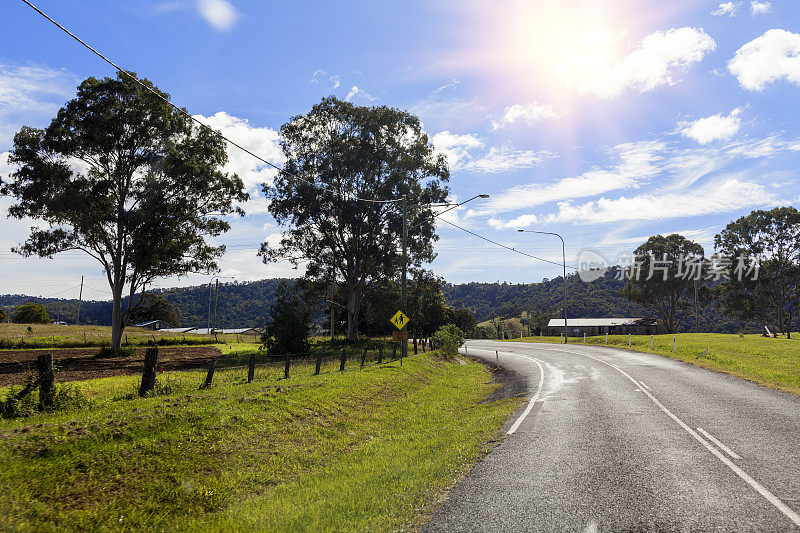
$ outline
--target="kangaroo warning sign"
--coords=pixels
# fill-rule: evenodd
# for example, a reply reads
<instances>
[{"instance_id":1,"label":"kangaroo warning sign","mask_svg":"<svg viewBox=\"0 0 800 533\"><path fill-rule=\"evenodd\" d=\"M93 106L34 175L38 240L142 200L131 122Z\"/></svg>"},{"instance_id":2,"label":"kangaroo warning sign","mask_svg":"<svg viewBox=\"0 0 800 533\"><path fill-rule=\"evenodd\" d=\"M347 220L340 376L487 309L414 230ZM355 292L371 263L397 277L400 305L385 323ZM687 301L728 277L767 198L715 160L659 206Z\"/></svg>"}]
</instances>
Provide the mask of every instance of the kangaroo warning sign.
<instances>
[{"instance_id":1,"label":"kangaroo warning sign","mask_svg":"<svg viewBox=\"0 0 800 533\"><path fill-rule=\"evenodd\" d=\"M396 314L389 320L398 330L402 330L406 326L409 321L408 317L399 309Z\"/></svg>"}]
</instances>

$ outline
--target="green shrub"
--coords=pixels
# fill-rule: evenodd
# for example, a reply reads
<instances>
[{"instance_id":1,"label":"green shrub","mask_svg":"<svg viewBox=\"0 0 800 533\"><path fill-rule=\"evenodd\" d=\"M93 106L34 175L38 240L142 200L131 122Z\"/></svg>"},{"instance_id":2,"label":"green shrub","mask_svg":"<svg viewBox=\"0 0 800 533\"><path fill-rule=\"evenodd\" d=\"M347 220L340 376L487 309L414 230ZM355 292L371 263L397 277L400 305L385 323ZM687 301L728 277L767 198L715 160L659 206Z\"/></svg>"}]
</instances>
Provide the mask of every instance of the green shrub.
<instances>
[{"instance_id":1,"label":"green shrub","mask_svg":"<svg viewBox=\"0 0 800 533\"><path fill-rule=\"evenodd\" d=\"M60 383L55 386L54 402L51 411L63 411L83 408L89 405L89 400L81 387L74 383Z\"/></svg>"},{"instance_id":2,"label":"green shrub","mask_svg":"<svg viewBox=\"0 0 800 533\"><path fill-rule=\"evenodd\" d=\"M432 340L434 347L440 351L446 358L451 358L457 355L459 347L464 344L464 333L456 326L451 323L440 328L434 335Z\"/></svg>"},{"instance_id":3,"label":"green shrub","mask_svg":"<svg viewBox=\"0 0 800 533\"><path fill-rule=\"evenodd\" d=\"M19 418L31 416L39 410L39 388L33 390L21 398L16 398L25 386L9 388L4 399L0 404L0 417L5 418ZM54 388L53 405L47 411L63 411L82 408L89 405L89 400L82 388L73 383L57 383ZM34 378L30 377L28 383Z\"/></svg>"},{"instance_id":4,"label":"green shrub","mask_svg":"<svg viewBox=\"0 0 800 533\"><path fill-rule=\"evenodd\" d=\"M38 395L35 390L20 399L15 396L23 390L24 386L18 387L10 387L7 391L5 397L0 405L0 415L4 418L19 418L29 416L36 412L38 401ZM33 378L29 378L31 381Z\"/></svg>"}]
</instances>

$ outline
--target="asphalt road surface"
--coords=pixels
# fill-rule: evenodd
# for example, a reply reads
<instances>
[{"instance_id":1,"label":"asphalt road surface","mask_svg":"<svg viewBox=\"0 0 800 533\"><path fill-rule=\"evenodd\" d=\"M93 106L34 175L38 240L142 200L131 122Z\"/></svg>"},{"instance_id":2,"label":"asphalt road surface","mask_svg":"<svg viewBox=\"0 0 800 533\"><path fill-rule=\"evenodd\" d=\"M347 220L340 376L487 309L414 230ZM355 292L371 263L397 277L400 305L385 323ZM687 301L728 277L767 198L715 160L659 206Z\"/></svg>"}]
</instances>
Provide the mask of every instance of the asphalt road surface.
<instances>
[{"instance_id":1,"label":"asphalt road surface","mask_svg":"<svg viewBox=\"0 0 800 533\"><path fill-rule=\"evenodd\" d=\"M800 398L659 356L577 344L567 345L486 341L468 341L466 352L494 362L496 349L501 365L522 375L528 382L530 400L511 418L505 429L512 433L474 468L468 477L455 487L424 529L429 531L800 531Z\"/></svg>"}]
</instances>

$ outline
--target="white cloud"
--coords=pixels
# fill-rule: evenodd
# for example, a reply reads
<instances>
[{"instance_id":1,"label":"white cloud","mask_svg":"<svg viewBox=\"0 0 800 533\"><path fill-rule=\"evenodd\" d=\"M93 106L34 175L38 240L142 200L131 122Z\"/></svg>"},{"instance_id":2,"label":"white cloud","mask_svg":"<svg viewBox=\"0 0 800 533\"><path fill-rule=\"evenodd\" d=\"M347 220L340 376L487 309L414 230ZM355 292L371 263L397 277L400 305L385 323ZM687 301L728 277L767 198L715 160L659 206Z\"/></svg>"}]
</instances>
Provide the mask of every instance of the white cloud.
<instances>
[{"instance_id":1,"label":"white cloud","mask_svg":"<svg viewBox=\"0 0 800 533\"><path fill-rule=\"evenodd\" d=\"M580 53L569 55L559 68L559 74L568 85L583 93L590 93L603 97L614 97L629 89L645 92L662 85L674 85L676 75L686 70L716 48L716 42L700 28L682 27L657 32L647 35L636 49L621 58L614 50L613 43L623 36L605 32L600 35L593 33L591 37L587 36Z\"/></svg>"},{"instance_id":2,"label":"white cloud","mask_svg":"<svg viewBox=\"0 0 800 533\"><path fill-rule=\"evenodd\" d=\"M432 124L442 127L463 127L464 122L472 122L475 117L486 117L486 110L474 101L454 98L444 99L434 96L425 99L410 107L409 112L419 117L429 128Z\"/></svg>"},{"instance_id":3,"label":"white cloud","mask_svg":"<svg viewBox=\"0 0 800 533\"><path fill-rule=\"evenodd\" d=\"M341 84L341 79L339 75L333 74L329 76L326 71L321 69L317 69L312 76L311 83L315 84L319 84L322 79L326 77L331 84L331 90L338 88Z\"/></svg>"},{"instance_id":4,"label":"white cloud","mask_svg":"<svg viewBox=\"0 0 800 533\"><path fill-rule=\"evenodd\" d=\"M530 214L524 214L508 221L504 221L496 218L491 218L487 221L490 226L496 230L511 229L521 229L526 228L538 222L536 215Z\"/></svg>"},{"instance_id":5,"label":"white cloud","mask_svg":"<svg viewBox=\"0 0 800 533\"><path fill-rule=\"evenodd\" d=\"M455 78L453 80L441 86L434 90L432 94L438 94L448 90L453 90L457 89L461 82Z\"/></svg>"},{"instance_id":6,"label":"white cloud","mask_svg":"<svg viewBox=\"0 0 800 533\"><path fill-rule=\"evenodd\" d=\"M668 194L646 194L630 197L623 196L612 200L604 198L579 205L574 205L567 201L558 203L558 212L545 217L545 222L567 222L589 224L596 224L636 220L658 220L723 213L751 207L772 205L776 200L776 196L761 185L740 180L736 178L728 178L711 183L692 191Z\"/></svg>"},{"instance_id":7,"label":"white cloud","mask_svg":"<svg viewBox=\"0 0 800 533\"><path fill-rule=\"evenodd\" d=\"M452 172L463 167L466 162L471 159L470 151L477 148L481 148L485 145L482 140L476 136L471 134L454 134L449 131L443 131L433 135L431 141L438 152L444 154L447 158L449 167Z\"/></svg>"},{"instance_id":8,"label":"white cloud","mask_svg":"<svg viewBox=\"0 0 800 533\"><path fill-rule=\"evenodd\" d=\"M237 118L224 112L219 112L209 117L195 115L199 120L222 133L227 137L268 161L280 166L285 160L279 144L279 133L271 128L262 128L251 126L246 119ZM243 180L245 187L251 195L251 199L243 207L249 215L266 213L267 202L260 192L260 183L272 183L277 171L234 146L228 145L227 150L229 160L223 169L227 172L236 173Z\"/></svg>"},{"instance_id":9,"label":"white cloud","mask_svg":"<svg viewBox=\"0 0 800 533\"><path fill-rule=\"evenodd\" d=\"M782 29L772 29L739 48L732 59L728 63L728 70L736 76L742 87L751 90L763 90L768 84L778 80L784 79L800 86L800 34L793 33Z\"/></svg>"},{"instance_id":10,"label":"white cloud","mask_svg":"<svg viewBox=\"0 0 800 533\"><path fill-rule=\"evenodd\" d=\"M78 79L66 70L32 65L20 66L0 64L0 150L10 148L13 136L23 124L39 127L45 126L55 115L58 109L70 98L74 96Z\"/></svg>"},{"instance_id":11,"label":"white cloud","mask_svg":"<svg viewBox=\"0 0 800 533\"><path fill-rule=\"evenodd\" d=\"M727 115L718 114L696 120L692 122L684 122L679 126L681 134L696 141L701 144L707 144L716 140L726 140L731 138L739 131L741 123L739 116L741 112L741 108L735 108Z\"/></svg>"},{"instance_id":12,"label":"white cloud","mask_svg":"<svg viewBox=\"0 0 800 533\"><path fill-rule=\"evenodd\" d=\"M502 117L497 121L492 121L492 126L495 130L509 125L519 120L523 120L530 126L537 122L547 118L555 117L557 114L555 110L552 106L534 102L527 104L518 104L506 107Z\"/></svg>"},{"instance_id":13,"label":"white cloud","mask_svg":"<svg viewBox=\"0 0 800 533\"><path fill-rule=\"evenodd\" d=\"M759 15L769 13L771 10L771 2L760 2L755 0L751 0L751 11L753 15Z\"/></svg>"},{"instance_id":14,"label":"white cloud","mask_svg":"<svg viewBox=\"0 0 800 533\"><path fill-rule=\"evenodd\" d=\"M462 171L480 173L508 172L519 169L532 167L548 158L554 157L554 154L545 151L519 150L505 146L501 147L491 147L488 152L478 155L474 152L484 147L484 142L477 136L470 134L454 134L448 131L444 131L433 135L431 140L437 151L444 154L447 158L449 167L452 172Z\"/></svg>"},{"instance_id":15,"label":"white cloud","mask_svg":"<svg viewBox=\"0 0 800 533\"><path fill-rule=\"evenodd\" d=\"M739 5L732 1L728 1L720 4L716 10L712 12L712 15L717 16L727 16L731 17L735 16L738 9Z\"/></svg>"},{"instance_id":16,"label":"white cloud","mask_svg":"<svg viewBox=\"0 0 800 533\"><path fill-rule=\"evenodd\" d=\"M360 98L370 102L374 101L378 98L372 96L368 93L362 89L355 85L353 85L350 89L345 99L345 100L349 102L354 98Z\"/></svg>"},{"instance_id":17,"label":"white cloud","mask_svg":"<svg viewBox=\"0 0 800 533\"><path fill-rule=\"evenodd\" d=\"M473 159L467 162L463 165L462 169L466 171L481 173L489 173L508 172L520 169L530 168L547 159L555 157L555 155L546 151L522 150L515 149L503 146L504 147L492 147L484 156Z\"/></svg>"},{"instance_id":18,"label":"white cloud","mask_svg":"<svg viewBox=\"0 0 800 533\"><path fill-rule=\"evenodd\" d=\"M787 150L794 151L793 143L798 141L787 141L782 139L776 135L772 135L765 138L759 139L752 139L728 145L726 148L728 154L735 157L743 157L751 159L764 158L771 157Z\"/></svg>"},{"instance_id":19,"label":"white cloud","mask_svg":"<svg viewBox=\"0 0 800 533\"><path fill-rule=\"evenodd\" d=\"M659 154L667 148L663 143L651 141L618 145L612 151L619 156L619 162L609 169L595 167L575 177L564 178L549 184L532 184L516 186L492 197L485 205L486 209L481 212L496 213L505 212L542 205L554 201L592 196L614 190L635 187L659 174L659 169L656 165L663 157Z\"/></svg>"},{"instance_id":20,"label":"white cloud","mask_svg":"<svg viewBox=\"0 0 800 533\"><path fill-rule=\"evenodd\" d=\"M238 15L232 4L226 0L198 0L197 5L198 10L202 17L215 29L219 31L227 31L231 29L235 23Z\"/></svg>"}]
</instances>

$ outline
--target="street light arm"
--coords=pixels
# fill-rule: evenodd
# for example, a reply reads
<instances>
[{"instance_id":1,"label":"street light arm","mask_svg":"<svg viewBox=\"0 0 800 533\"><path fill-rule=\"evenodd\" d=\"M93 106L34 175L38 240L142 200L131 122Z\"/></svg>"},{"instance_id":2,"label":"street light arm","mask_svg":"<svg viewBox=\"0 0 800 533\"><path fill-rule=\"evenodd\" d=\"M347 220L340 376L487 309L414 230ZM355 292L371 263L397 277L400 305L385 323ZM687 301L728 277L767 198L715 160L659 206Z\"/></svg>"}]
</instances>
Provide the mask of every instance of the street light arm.
<instances>
[{"instance_id":1,"label":"street light arm","mask_svg":"<svg viewBox=\"0 0 800 533\"><path fill-rule=\"evenodd\" d=\"M564 294L563 301L564 338L564 343L567 343L567 335L568 331L567 326L567 312L566 308L567 302L567 284L566 271L565 248L565 242L562 236L559 233L540 231L519 229L518 232L523 232L543 234L558 236L562 243L562 253L563 275Z\"/></svg>"}]
</instances>

